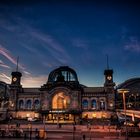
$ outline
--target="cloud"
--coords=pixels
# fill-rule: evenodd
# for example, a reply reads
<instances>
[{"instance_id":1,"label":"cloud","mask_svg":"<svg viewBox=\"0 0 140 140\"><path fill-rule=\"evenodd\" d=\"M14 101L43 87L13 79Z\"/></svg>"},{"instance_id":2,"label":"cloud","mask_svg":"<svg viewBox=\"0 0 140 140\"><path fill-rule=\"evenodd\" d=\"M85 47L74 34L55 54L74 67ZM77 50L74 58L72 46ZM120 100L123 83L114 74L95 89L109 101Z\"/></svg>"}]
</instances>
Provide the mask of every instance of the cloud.
<instances>
[{"instance_id":1,"label":"cloud","mask_svg":"<svg viewBox=\"0 0 140 140\"><path fill-rule=\"evenodd\" d=\"M50 46L47 47L50 47L55 50L62 53L64 52L63 48L60 46L61 45L57 43L52 36L37 32L38 31L33 31L35 32L30 32L31 35L39 40L40 40L44 42Z\"/></svg>"},{"instance_id":2,"label":"cloud","mask_svg":"<svg viewBox=\"0 0 140 140\"><path fill-rule=\"evenodd\" d=\"M140 53L140 44L139 40L135 37L131 37L130 36L129 41L124 47L124 49L130 51Z\"/></svg>"},{"instance_id":3,"label":"cloud","mask_svg":"<svg viewBox=\"0 0 140 140\"><path fill-rule=\"evenodd\" d=\"M5 48L1 45L0 46L0 54L7 58L10 62L16 65L17 65L17 61L12 55L10 51ZM23 73L28 74L30 74L23 65L19 64L18 65L20 69L21 69ZM3 63L4 62L0 60L0 66L7 68L11 69L9 68L11 67L7 65Z\"/></svg>"},{"instance_id":4,"label":"cloud","mask_svg":"<svg viewBox=\"0 0 140 140\"><path fill-rule=\"evenodd\" d=\"M46 75L42 75L38 76L34 76L24 77L22 79L22 83L23 87L39 87L46 83L46 82L48 78L48 76Z\"/></svg>"},{"instance_id":5,"label":"cloud","mask_svg":"<svg viewBox=\"0 0 140 140\"><path fill-rule=\"evenodd\" d=\"M10 69L10 66L9 66L5 64L4 63L1 59L0 62L0 66L6 68Z\"/></svg>"},{"instance_id":6,"label":"cloud","mask_svg":"<svg viewBox=\"0 0 140 140\"><path fill-rule=\"evenodd\" d=\"M53 66L53 64L45 61L41 63L43 64L43 65L47 67L52 68Z\"/></svg>"},{"instance_id":7,"label":"cloud","mask_svg":"<svg viewBox=\"0 0 140 140\"><path fill-rule=\"evenodd\" d=\"M35 76L29 75L24 75L24 77L21 77L21 83L23 86L24 87L39 87L46 83L48 78L48 76L46 75ZM8 75L4 73L0 73L0 77L1 81L3 81L9 84L11 83L11 76L8 76Z\"/></svg>"},{"instance_id":8,"label":"cloud","mask_svg":"<svg viewBox=\"0 0 140 140\"><path fill-rule=\"evenodd\" d=\"M73 46L78 48L87 49L88 47L88 42L84 40L78 39L74 39L73 41L72 39L72 44Z\"/></svg>"},{"instance_id":9,"label":"cloud","mask_svg":"<svg viewBox=\"0 0 140 140\"><path fill-rule=\"evenodd\" d=\"M28 72L29 71L24 70L23 72L28 75L32 74Z\"/></svg>"},{"instance_id":10,"label":"cloud","mask_svg":"<svg viewBox=\"0 0 140 140\"><path fill-rule=\"evenodd\" d=\"M0 73L1 81L3 81L7 83L10 83L11 81L11 77L8 76L4 73Z\"/></svg>"},{"instance_id":11,"label":"cloud","mask_svg":"<svg viewBox=\"0 0 140 140\"><path fill-rule=\"evenodd\" d=\"M33 43L38 44L40 44L40 47L42 47L47 51L53 56L53 60L55 57L55 60L62 64L68 63L70 61L70 57L68 53L66 52L65 48L59 41L55 39L55 37L51 35L46 32L38 30L29 24L27 24L26 20L20 17L14 15L13 17L13 14L11 20L7 22L10 23L10 28L8 23L8 26L7 26L2 27L4 28L8 31L10 32L14 32L15 36L17 36L17 42L25 48L32 52L37 54L37 56L39 52L38 51L36 47L31 45L33 45ZM13 23L13 21L16 22L16 27ZM26 42L25 40L26 37ZM22 41L21 39L22 37Z\"/></svg>"},{"instance_id":12,"label":"cloud","mask_svg":"<svg viewBox=\"0 0 140 140\"><path fill-rule=\"evenodd\" d=\"M0 44L0 54L1 54L5 57L11 62L16 65L17 65L17 62L15 58L11 55L10 51L9 51L6 49ZM21 69L25 69L20 63L19 66Z\"/></svg>"},{"instance_id":13,"label":"cloud","mask_svg":"<svg viewBox=\"0 0 140 140\"><path fill-rule=\"evenodd\" d=\"M34 32L30 32L30 33L35 40L37 40L42 44L41 46L45 49L50 52L53 57L58 61L63 64L68 63L66 62L70 61L70 58L68 54L65 50L63 46L61 46L61 44L50 35L48 35L41 33L38 31L32 31Z\"/></svg>"}]
</instances>

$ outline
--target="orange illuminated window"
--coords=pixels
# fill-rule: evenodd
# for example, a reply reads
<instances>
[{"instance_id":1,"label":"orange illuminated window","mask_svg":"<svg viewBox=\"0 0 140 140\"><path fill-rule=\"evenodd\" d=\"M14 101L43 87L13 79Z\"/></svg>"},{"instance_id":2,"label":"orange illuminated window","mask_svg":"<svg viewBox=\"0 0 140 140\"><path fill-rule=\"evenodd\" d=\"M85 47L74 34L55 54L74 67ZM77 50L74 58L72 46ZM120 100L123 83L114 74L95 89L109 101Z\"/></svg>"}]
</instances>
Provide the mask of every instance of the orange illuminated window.
<instances>
[{"instance_id":1,"label":"orange illuminated window","mask_svg":"<svg viewBox=\"0 0 140 140\"><path fill-rule=\"evenodd\" d=\"M67 109L69 107L70 101L70 97L66 95L62 92L60 92L54 96L52 100L52 109Z\"/></svg>"}]
</instances>

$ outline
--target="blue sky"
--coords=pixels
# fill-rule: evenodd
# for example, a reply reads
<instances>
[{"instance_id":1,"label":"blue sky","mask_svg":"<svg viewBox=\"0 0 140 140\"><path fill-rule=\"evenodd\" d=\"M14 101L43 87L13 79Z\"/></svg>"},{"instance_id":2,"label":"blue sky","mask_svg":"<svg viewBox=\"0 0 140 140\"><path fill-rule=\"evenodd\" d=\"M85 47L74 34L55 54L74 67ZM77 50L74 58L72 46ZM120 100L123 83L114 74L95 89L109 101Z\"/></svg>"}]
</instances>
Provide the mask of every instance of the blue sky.
<instances>
[{"instance_id":1,"label":"blue sky","mask_svg":"<svg viewBox=\"0 0 140 140\"><path fill-rule=\"evenodd\" d=\"M103 2L103 1L98 2L84 1L77 1L63 0L57 1L53 0L43 1L32 1L27 2L23 1L18 2L16 1L12 1L0 2L0 80L10 83L11 76L11 72L16 69L16 60L19 55L20 61L19 70L23 73L22 82L23 86L40 86L45 83L46 83L48 75L53 69L66 64L76 70L80 83L89 86L102 86L104 82L104 69L106 69L106 54L109 54L109 65L114 71L114 81L118 84L130 78L136 77L140 77L140 4L136 1L123 1L115 0Z\"/></svg>"}]
</instances>

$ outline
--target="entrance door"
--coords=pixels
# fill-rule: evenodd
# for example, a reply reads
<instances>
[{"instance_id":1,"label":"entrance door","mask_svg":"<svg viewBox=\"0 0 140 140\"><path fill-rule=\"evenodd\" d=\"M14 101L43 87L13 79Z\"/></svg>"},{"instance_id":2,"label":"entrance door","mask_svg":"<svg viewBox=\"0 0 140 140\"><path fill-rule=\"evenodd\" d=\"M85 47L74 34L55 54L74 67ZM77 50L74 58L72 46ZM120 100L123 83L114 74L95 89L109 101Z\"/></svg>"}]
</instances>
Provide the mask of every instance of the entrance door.
<instances>
[{"instance_id":1,"label":"entrance door","mask_svg":"<svg viewBox=\"0 0 140 140\"><path fill-rule=\"evenodd\" d=\"M46 123L74 123L74 115L70 114L59 113L55 113L53 114L48 114L48 117L46 117Z\"/></svg>"}]
</instances>

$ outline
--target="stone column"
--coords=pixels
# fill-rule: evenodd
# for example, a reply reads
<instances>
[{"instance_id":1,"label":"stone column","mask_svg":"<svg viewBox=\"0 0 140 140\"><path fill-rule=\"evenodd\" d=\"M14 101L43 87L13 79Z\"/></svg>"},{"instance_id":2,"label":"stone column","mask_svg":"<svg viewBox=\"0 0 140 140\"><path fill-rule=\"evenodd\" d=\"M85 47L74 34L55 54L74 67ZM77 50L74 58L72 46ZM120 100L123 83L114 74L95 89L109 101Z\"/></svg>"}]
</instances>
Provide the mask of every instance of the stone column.
<instances>
[{"instance_id":1,"label":"stone column","mask_svg":"<svg viewBox=\"0 0 140 140\"><path fill-rule=\"evenodd\" d=\"M92 109L91 108L91 100L92 99L88 98L88 110Z\"/></svg>"}]
</instances>

